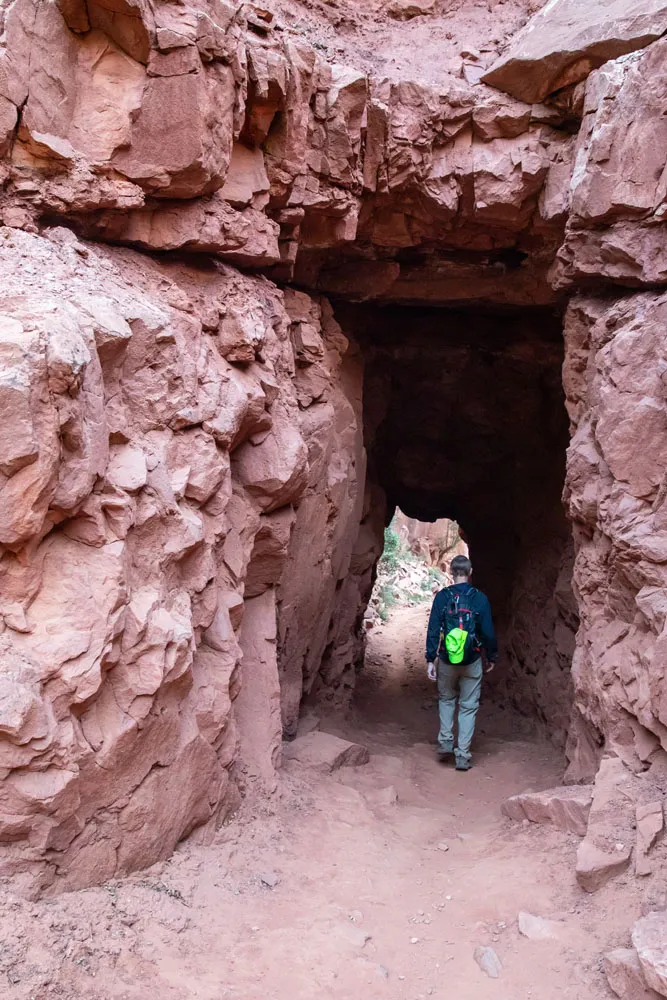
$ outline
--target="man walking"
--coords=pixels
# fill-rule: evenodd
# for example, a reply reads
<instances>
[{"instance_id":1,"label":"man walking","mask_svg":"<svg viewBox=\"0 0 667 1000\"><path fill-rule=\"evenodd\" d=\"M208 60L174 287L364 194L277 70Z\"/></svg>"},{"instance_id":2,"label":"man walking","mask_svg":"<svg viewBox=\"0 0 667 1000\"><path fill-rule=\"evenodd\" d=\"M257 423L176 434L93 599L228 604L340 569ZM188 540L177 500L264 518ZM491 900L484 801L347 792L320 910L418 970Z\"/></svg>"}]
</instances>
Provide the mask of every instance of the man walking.
<instances>
[{"instance_id":1,"label":"man walking","mask_svg":"<svg viewBox=\"0 0 667 1000\"><path fill-rule=\"evenodd\" d=\"M472 563L466 556L456 556L452 561L450 569L454 581L453 585L440 591L434 599L429 620L426 647L427 672L429 678L438 684L440 728L438 739L438 758L445 761L453 752L457 770L466 771L472 766L470 749L480 698L483 669L482 652L486 656L488 673L493 669L497 655L497 645L489 602L485 595L471 585ZM459 699L458 720L458 744L454 738L454 722L457 694Z\"/></svg>"}]
</instances>

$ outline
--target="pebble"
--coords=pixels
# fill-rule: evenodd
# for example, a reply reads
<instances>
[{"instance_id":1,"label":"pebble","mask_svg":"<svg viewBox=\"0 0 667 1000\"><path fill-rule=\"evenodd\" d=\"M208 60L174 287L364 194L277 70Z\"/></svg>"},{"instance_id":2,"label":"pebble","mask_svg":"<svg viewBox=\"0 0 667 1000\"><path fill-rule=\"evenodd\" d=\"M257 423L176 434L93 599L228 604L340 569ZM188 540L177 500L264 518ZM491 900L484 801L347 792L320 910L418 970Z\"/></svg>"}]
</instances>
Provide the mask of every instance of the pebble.
<instances>
[{"instance_id":1,"label":"pebble","mask_svg":"<svg viewBox=\"0 0 667 1000\"><path fill-rule=\"evenodd\" d=\"M387 981L389 977L389 970L384 966L379 963L376 967L376 974Z\"/></svg>"},{"instance_id":2,"label":"pebble","mask_svg":"<svg viewBox=\"0 0 667 1000\"><path fill-rule=\"evenodd\" d=\"M445 852L449 850L449 846L446 842L441 842L437 844L437 849L441 851Z\"/></svg>"},{"instance_id":3,"label":"pebble","mask_svg":"<svg viewBox=\"0 0 667 1000\"><path fill-rule=\"evenodd\" d=\"M518 916L518 927L520 934L531 940L545 940L558 938L559 927L557 922L533 915L525 911L521 911Z\"/></svg>"},{"instance_id":4,"label":"pebble","mask_svg":"<svg viewBox=\"0 0 667 1000\"><path fill-rule=\"evenodd\" d=\"M414 937L410 939L410 943L414 944L418 943L420 939L418 937Z\"/></svg>"},{"instance_id":5,"label":"pebble","mask_svg":"<svg viewBox=\"0 0 667 1000\"><path fill-rule=\"evenodd\" d=\"M487 946L478 946L474 952L474 959L482 971L491 978L495 979L499 978L502 967L499 957L493 949Z\"/></svg>"},{"instance_id":6,"label":"pebble","mask_svg":"<svg viewBox=\"0 0 667 1000\"><path fill-rule=\"evenodd\" d=\"M268 871L260 874L260 880L262 884L271 889L275 888L279 884L280 880L279 876L274 872Z\"/></svg>"}]
</instances>

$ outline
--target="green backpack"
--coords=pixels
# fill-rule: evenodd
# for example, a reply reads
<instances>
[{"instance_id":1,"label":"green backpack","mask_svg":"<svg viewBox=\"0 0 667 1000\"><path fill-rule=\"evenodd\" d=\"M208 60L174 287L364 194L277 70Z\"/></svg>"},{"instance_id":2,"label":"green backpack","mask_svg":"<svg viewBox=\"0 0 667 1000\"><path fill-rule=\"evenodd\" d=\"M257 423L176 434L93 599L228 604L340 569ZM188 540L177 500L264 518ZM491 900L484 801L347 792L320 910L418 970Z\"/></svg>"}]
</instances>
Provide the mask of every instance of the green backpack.
<instances>
[{"instance_id":1,"label":"green backpack","mask_svg":"<svg viewBox=\"0 0 667 1000\"><path fill-rule=\"evenodd\" d=\"M464 666L473 662L480 656L481 644L478 637L477 613L470 607L471 599L477 592L471 585L465 593L448 587L447 600L441 623L440 644L441 655L454 665Z\"/></svg>"}]
</instances>

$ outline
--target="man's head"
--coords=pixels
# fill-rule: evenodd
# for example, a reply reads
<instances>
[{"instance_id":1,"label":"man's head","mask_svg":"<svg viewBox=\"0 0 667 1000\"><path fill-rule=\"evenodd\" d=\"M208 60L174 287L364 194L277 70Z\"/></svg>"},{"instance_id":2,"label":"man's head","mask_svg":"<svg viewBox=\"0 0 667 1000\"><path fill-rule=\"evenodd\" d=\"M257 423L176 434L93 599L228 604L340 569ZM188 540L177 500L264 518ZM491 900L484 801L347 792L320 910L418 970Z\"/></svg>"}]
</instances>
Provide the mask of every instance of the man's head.
<instances>
[{"instance_id":1,"label":"man's head","mask_svg":"<svg viewBox=\"0 0 667 1000\"><path fill-rule=\"evenodd\" d=\"M470 578L472 574L472 564L469 558L462 555L457 555L452 561L450 565L450 571L455 583L462 582L467 582Z\"/></svg>"}]
</instances>

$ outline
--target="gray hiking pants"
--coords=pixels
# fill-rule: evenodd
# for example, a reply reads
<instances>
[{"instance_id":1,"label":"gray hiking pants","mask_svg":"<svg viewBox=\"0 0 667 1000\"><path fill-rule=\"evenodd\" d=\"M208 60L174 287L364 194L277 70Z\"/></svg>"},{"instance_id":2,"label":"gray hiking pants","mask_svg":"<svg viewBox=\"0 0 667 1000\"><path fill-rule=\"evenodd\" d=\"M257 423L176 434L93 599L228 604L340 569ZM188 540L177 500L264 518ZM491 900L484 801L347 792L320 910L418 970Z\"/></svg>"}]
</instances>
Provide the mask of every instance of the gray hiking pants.
<instances>
[{"instance_id":1,"label":"gray hiking pants","mask_svg":"<svg viewBox=\"0 0 667 1000\"><path fill-rule=\"evenodd\" d=\"M458 743L456 747L456 755L470 760L470 747L474 731L477 712L479 708L483 667L481 657L469 665L458 667L438 658L437 671L437 680L439 704L440 729L438 739L440 749L447 752L454 750L454 722L457 694L459 699L458 720Z\"/></svg>"}]
</instances>

